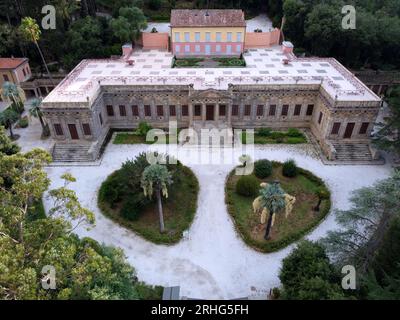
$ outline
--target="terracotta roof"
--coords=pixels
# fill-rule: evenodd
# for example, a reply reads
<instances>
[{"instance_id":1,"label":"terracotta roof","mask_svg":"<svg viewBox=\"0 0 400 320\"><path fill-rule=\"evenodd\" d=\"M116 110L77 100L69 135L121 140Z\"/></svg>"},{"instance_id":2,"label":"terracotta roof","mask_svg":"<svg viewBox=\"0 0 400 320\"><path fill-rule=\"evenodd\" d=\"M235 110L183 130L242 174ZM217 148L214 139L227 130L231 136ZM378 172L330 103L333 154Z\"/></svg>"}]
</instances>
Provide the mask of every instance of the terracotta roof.
<instances>
[{"instance_id":1,"label":"terracotta roof","mask_svg":"<svg viewBox=\"0 0 400 320\"><path fill-rule=\"evenodd\" d=\"M216 27L245 27L246 23L244 17L244 13L242 10L230 9L221 9L199 10L184 9L180 10L171 10L171 16L170 27L205 27L209 26Z\"/></svg>"},{"instance_id":2,"label":"terracotta roof","mask_svg":"<svg viewBox=\"0 0 400 320\"><path fill-rule=\"evenodd\" d=\"M0 69L14 69L16 68L23 63L29 59L26 58L0 58Z\"/></svg>"}]
</instances>

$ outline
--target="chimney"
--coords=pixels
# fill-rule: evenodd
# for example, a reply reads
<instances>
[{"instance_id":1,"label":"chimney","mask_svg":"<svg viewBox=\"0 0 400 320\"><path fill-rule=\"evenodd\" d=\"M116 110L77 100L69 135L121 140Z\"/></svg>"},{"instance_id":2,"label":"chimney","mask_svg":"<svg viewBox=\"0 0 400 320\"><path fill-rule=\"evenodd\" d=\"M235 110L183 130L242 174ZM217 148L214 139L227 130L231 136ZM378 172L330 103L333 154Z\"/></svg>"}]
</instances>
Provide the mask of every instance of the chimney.
<instances>
[{"instance_id":1,"label":"chimney","mask_svg":"<svg viewBox=\"0 0 400 320\"><path fill-rule=\"evenodd\" d=\"M122 46L122 57L126 59L131 55L133 48L132 50L132 45L131 43L127 43Z\"/></svg>"},{"instance_id":2,"label":"chimney","mask_svg":"<svg viewBox=\"0 0 400 320\"><path fill-rule=\"evenodd\" d=\"M282 44L282 52L286 54L291 54L293 53L293 49L294 47L292 43L288 41L283 41Z\"/></svg>"}]
</instances>

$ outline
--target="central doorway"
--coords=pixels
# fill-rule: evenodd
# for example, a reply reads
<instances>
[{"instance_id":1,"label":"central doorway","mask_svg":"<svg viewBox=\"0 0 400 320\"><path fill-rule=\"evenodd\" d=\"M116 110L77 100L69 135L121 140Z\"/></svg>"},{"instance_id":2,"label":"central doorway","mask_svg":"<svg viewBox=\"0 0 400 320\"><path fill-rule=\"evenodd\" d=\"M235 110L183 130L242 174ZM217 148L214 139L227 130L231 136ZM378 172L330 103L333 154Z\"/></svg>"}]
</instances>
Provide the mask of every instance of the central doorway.
<instances>
[{"instance_id":1,"label":"central doorway","mask_svg":"<svg viewBox=\"0 0 400 320\"><path fill-rule=\"evenodd\" d=\"M75 140L79 139L79 137L76 126L75 124L68 124L69 131L70 133L71 139Z\"/></svg>"},{"instance_id":2,"label":"central doorway","mask_svg":"<svg viewBox=\"0 0 400 320\"><path fill-rule=\"evenodd\" d=\"M347 139L351 138L353 132L354 126L355 128L355 123L348 123L346 127L346 128L343 138Z\"/></svg>"},{"instance_id":3,"label":"central doorway","mask_svg":"<svg viewBox=\"0 0 400 320\"><path fill-rule=\"evenodd\" d=\"M213 121L214 119L214 105L206 105L206 120L209 121Z\"/></svg>"}]
</instances>

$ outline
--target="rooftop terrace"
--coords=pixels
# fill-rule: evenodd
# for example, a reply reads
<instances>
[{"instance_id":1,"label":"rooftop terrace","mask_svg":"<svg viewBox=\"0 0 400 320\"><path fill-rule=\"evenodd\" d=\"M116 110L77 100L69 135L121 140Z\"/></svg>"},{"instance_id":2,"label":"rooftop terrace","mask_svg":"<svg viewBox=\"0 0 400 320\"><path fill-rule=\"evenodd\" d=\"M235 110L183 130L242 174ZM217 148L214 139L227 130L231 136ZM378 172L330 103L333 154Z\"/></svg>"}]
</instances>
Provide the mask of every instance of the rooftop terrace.
<instances>
[{"instance_id":1,"label":"rooftop terrace","mask_svg":"<svg viewBox=\"0 0 400 320\"><path fill-rule=\"evenodd\" d=\"M193 84L196 90L214 89L219 90L228 90L228 84L241 85L311 85L320 84L332 98L338 101L379 101L380 99L349 71L333 58L298 58L282 53L281 48L277 46L265 49L249 49L244 55L247 66L231 68L171 68L173 57L171 53L156 50L146 51L134 51L129 58L134 60L134 65L129 65L125 59L83 60L44 100L44 104L63 103L79 103L90 104L96 97L102 85L186 85ZM287 64L282 63L284 59L290 59Z\"/></svg>"}]
</instances>

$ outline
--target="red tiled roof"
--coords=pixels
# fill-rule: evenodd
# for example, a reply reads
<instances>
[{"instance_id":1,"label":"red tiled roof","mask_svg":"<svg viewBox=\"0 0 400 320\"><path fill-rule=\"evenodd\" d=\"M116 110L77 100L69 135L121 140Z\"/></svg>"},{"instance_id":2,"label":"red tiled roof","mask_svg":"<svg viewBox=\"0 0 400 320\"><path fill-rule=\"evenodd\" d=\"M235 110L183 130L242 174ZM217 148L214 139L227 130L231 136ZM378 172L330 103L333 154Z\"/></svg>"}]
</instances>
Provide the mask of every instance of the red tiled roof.
<instances>
[{"instance_id":1,"label":"red tiled roof","mask_svg":"<svg viewBox=\"0 0 400 320\"><path fill-rule=\"evenodd\" d=\"M171 10L171 17L170 26L173 27L245 27L246 23L244 17L244 13L242 10L232 9L217 9L203 10L179 9L177 10Z\"/></svg>"},{"instance_id":2,"label":"red tiled roof","mask_svg":"<svg viewBox=\"0 0 400 320\"><path fill-rule=\"evenodd\" d=\"M26 58L0 58L0 69L14 69L16 68L23 63L29 59Z\"/></svg>"}]
</instances>

